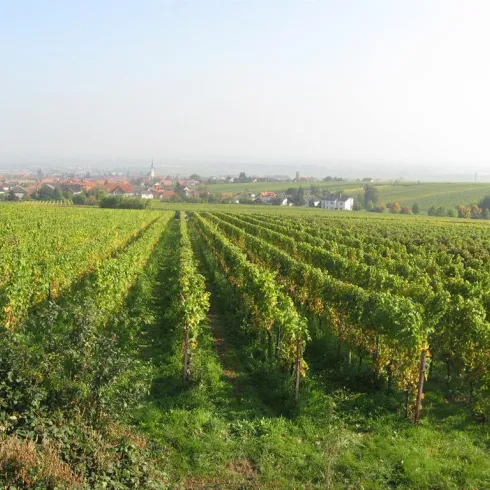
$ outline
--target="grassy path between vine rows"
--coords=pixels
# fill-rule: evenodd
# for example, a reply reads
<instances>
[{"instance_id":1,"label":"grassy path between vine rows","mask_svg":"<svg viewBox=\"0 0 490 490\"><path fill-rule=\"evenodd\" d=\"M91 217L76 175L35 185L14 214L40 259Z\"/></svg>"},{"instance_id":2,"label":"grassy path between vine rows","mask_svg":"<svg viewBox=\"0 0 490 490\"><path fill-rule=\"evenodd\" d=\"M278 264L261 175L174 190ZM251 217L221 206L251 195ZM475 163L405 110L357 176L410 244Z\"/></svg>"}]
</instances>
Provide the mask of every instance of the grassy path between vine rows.
<instances>
[{"instance_id":1,"label":"grassy path between vine rows","mask_svg":"<svg viewBox=\"0 0 490 490\"><path fill-rule=\"evenodd\" d=\"M176 222L171 224L158 253L159 271L152 288L146 343L145 359L154 365L153 391L134 417L134 423L161 446L165 469L176 489L357 489L437 489L490 488L490 438L487 429L471 422L463 410L447 405L437 386L429 386L425 415L420 427L416 428L397 411L399 397L371 386L353 372L329 362L337 348L317 339L310 355L311 370L302 388L300 405L295 407L284 386L253 358L247 336L241 328L237 314L226 306L230 291L223 280L212 273L200 241L193 232L191 238L212 298L211 310L192 360L192 380L185 386L181 380L181 332L173 328L167 309L175 290L178 243L178 227Z\"/></svg>"}]
</instances>

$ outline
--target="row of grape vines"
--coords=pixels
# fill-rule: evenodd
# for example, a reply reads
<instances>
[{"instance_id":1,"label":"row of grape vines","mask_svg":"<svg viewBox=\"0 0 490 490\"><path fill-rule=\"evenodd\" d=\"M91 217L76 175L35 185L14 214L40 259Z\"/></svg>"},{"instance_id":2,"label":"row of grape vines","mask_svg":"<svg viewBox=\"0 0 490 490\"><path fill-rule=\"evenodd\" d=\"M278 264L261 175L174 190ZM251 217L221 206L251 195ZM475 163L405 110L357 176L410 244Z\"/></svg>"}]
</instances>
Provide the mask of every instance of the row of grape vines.
<instances>
[{"instance_id":1,"label":"row of grape vines","mask_svg":"<svg viewBox=\"0 0 490 490\"><path fill-rule=\"evenodd\" d=\"M294 381L296 398L299 397L300 380L307 367L303 357L304 347L309 338L306 319L295 307L290 297L285 293L277 282L273 273L260 265L250 262L240 248L225 237L217 228L197 214L195 218L198 231L207 248L214 258L216 265L225 276L233 291L240 307L246 313L248 329L263 334L263 349L267 354L270 363L275 360L285 368L290 365L294 366ZM273 353L273 336L275 336L275 353Z\"/></svg>"},{"instance_id":2,"label":"row of grape vines","mask_svg":"<svg viewBox=\"0 0 490 490\"><path fill-rule=\"evenodd\" d=\"M376 253L378 243L362 236L368 247L354 247L351 237L336 229L335 238L329 237L328 220L324 220L318 229L297 219L269 216L217 213L202 213L196 219L211 224L240 247L250 260L266 269L277 271L276 282L294 299L298 309L312 315L324 317L343 342L358 349L360 356L372 355L374 370L396 382L399 388L407 392L414 405L416 418L420 417L421 389L428 357L433 353L455 369L471 389L474 400L483 400L488 382L489 349L488 340L490 329L487 319L489 304L488 274L485 269L474 269L474 263L465 263L460 256L455 256L442 249L433 250L430 257L422 251L413 254L394 239L382 238L393 243L394 254Z\"/></svg>"},{"instance_id":3,"label":"row of grape vines","mask_svg":"<svg viewBox=\"0 0 490 490\"><path fill-rule=\"evenodd\" d=\"M182 377L184 381L188 379L191 369L191 362L193 351L197 348L200 329L207 317L209 309L209 293L206 289L205 278L197 271L197 263L192 248L185 216L181 212L179 227L180 234L179 249L178 286L179 293L173 303L174 313L178 327L183 331L183 370Z\"/></svg>"},{"instance_id":4,"label":"row of grape vines","mask_svg":"<svg viewBox=\"0 0 490 490\"><path fill-rule=\"evenodd\" d=\"M30 221L7 207L1 210L9 217L9 229L2 234L3 244L9 245L13 239L27 242L22 249L22 259L40 274L40 263L43 258L44 273L53 280L66 268L77 287L50 295L49 300L28 305L28 310L17 310L16 323L2 322L0 329L0 398L2 402L0 410L1 443L6 441L37 450L27 467L12 465L3 466L0 484L10 488L106 488L130 488L138 481L140 488L156 488L151 474L153 456L142 446L132 446L129 432L121 426L128 414L148 393L151 380L151 366L141 361L138 355L145 318L132 319L128 311L140 290L134 287L145 279L148 265L161 246L174 212L152 213L24 206ZM42 231L52 232L61 249L57 260L57 251L42 245ZM48 442L50 462L65 469L63 475L51 473L42 464ZM29 229L36 246L29 246ZM37 300L33 295L24 297L25 302ZM52 244L50 235L46 235L46 243ZM67 262L70 257L81 264ZM28 282L32 276L25 275L23 279Z\"/></svg>"},{"instance_id":5,"label":"row of grape vines","mask_svg":"<svg viewBox=\"0 0 490 490\"><path fill-rule=\"evenodd\" d=\"M142 233L160 215L151 212L137 213L131 212L103 211L98 209L82 210L75 208L60 209L53 207L31 206L4 206L1 211L2 225L0 232L0 308L0 320L8 326L15 326L25 317L31 307L47 299L54 299L67 292L74 283L88 273L96 269L115 252L123 248Z\"/></svg>"}]
</instances>

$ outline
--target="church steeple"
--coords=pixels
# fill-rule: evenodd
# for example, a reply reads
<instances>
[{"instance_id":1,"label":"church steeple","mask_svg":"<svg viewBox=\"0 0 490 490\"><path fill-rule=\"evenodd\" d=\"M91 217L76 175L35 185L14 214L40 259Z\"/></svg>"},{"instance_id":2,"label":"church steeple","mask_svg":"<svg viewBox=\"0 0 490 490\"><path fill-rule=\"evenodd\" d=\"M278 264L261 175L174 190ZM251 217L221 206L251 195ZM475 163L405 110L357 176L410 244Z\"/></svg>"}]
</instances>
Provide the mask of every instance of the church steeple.
<instances>
[{"instance_id":1,"label":"church steeple","mask_svg":"<svg viewBox=\"0 0 490 490\"><path fill-rule=\"evenodd\" d=\"M152 161L150 169L150 174L149 174L151 179L153 179L155 176L154 163L152 158Z\"/></svg>"}]
</instances>

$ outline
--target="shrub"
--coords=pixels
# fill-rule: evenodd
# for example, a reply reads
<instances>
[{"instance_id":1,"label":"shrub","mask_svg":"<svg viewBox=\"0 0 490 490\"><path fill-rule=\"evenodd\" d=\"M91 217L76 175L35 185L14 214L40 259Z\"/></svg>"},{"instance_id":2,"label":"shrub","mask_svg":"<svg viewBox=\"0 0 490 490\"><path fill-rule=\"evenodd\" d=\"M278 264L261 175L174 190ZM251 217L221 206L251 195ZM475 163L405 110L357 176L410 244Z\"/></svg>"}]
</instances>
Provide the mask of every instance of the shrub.
<instances>
[{"instance_id":1,"label":"shrub","mask_svg":"<svg viewBox=\"0 0 490 490\"><path fill-rule=\"evenodd\" d=\"M392 202L390 208L390 212L394 214L398 214L399 213L401 209L400 205L397 201L393 201L395 202Z\"/></svg>"},{"instance_id":2,"label":"shrub","mask_svg":"<svg viewBox=\"0 0 490 490\"><path fill-rule=\"evenodd\" d=\"M142 209L146 208L149 204L148 200L118 196L108 196L101 199L100 204L101 208L130 209Z\"/></svg>"}]
</instances>

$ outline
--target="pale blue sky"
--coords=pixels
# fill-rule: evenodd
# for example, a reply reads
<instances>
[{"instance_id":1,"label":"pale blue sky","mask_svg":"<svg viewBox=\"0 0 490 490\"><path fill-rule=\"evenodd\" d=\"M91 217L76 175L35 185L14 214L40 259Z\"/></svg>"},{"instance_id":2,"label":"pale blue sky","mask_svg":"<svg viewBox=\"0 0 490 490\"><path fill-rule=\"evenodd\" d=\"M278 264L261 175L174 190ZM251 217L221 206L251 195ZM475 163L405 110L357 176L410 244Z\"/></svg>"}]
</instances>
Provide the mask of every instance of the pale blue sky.
<instances>
[{"instance_id":1,"label":"pale blue sky","mask_svg":"<svg viewBox=\"0 0 490 490\"><path fill-rule=\"evenodd\" d=\"M444 0L234 1L26 1L0 1L0 153L10 155L53 156L79 156L90 155L133 158L246 159L259 161L347 159L414 162L486 163L490 161L490 50L490 3L485 0Z\"/></svg>"}]
</instances>

